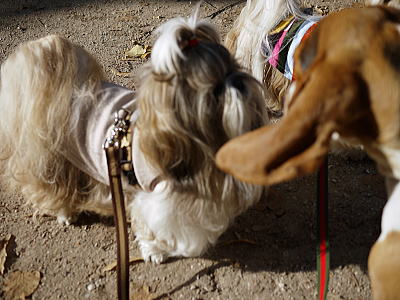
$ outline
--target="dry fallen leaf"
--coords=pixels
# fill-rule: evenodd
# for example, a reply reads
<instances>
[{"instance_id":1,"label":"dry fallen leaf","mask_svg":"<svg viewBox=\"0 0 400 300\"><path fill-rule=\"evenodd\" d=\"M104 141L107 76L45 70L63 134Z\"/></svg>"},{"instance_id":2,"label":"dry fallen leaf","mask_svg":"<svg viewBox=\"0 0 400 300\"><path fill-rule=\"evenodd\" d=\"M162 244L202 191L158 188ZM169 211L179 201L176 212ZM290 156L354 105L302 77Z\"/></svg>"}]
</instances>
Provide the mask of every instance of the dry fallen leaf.
<instances>
[{"instance_id":1,"label":"dry fallen leaf","mask_svg":"<svg viewBox=\"0 0 400 300\"><path fill-rule=\"evenodd\" d=\"M112 270L116 268L117 266L117 261L115 261L105 266L102 270L103 272L107 272ZM142 262L144 261L143 258L139 257L130 257L129 262L129 264L140 262Z\"/></svg>"},{"instance_id":2,"label":"dry fallen leaf","mask_svg":"<svg viewBox=\"0 0 400 300\"><path fill-rule=\"evenodd\" d=\"M156 294L151 293L150 291L150 287L145 285L140 289L132 294L130 298L132 300L152 300L156 298Z\"/></svg>"},{"instance_id":3,"label":"dry fallen leaf","mask_svg":"<svg viewBox=\"0 0 400 300\"><path fill-rule=\"evenodd\" d=\"M9 242L11 238L11 234L8 234L6 238L0 240L0 274L2 275L4 274L6 258L7 258L7 247Z\"/></svg>"},{"instance_id":4,"label":"dry fallen leaf","mask_svg":"<svg viewBox=\"0 0 400 300\"><path fill-rule=\"evenodd\" d=\"M124 78L128 78L132 76L132 73L130 72L121 72L117 70L114 68L112 68L111 71L111 73L115 75L116 76L122 77Z\"/></svg>"},{"instance_id":5,"label":"dry fallen leaf","mask_svg":"<svg viewBox=\"0 0 400 300\"><path fill-rule=\"evenodd\" d=\"M138 45L135 45L129 50L125 52L125 56L128 57L139 57L144 54L146 53L146 49L142 45L136 44Z\"/></svg>"},{"instance_id":6,"label":"dry fallen leaf","mask_svg":"<svg viewBox=\"0 0 400 300\"><path fill-rule=\"evenodd\" d=\"M40 282L40 272L36 271L17 271L10 274L6 280L4 281L4 285L3 289L4 293L6 299L15 300L24 299L29 296L33 294L33 293L37 288Z\"/></svg>"},{"instance_id":7,"label":"dry fallen leaf","mask_svg":"<svg viewBox=\"0 0 400 300\"><path fill-rule=\"evenodd\" d=\"M151 47L147 45L144 45L136 44L129 50L125 52L125 55L124 60L129 60L133 58L141 58L145 59L149 57L151 53Z\"/></svg>"}]
</instances>

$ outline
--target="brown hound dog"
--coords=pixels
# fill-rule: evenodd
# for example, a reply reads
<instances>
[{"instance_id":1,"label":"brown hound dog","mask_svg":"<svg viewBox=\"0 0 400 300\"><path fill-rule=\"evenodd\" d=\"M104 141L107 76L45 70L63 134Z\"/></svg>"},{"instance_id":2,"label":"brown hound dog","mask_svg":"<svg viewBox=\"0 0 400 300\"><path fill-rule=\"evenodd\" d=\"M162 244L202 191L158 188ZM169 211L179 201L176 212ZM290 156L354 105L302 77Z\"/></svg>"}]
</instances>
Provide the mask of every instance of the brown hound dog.
<instances>
[{"instance_id":1,"label":"brown hound dog","mask_svg":"<svg viewBox=\"0 0 400 300\"><path fill-rule=\"evenodd\" d=\"M371 157L376 161L380 171L385 176L389 199L383 211L381 234L370 253L369 260L369 271L374 299L400 299L400 103L400 11L389 7L370 7L357 9L348 9L330 15L322 20L309 39L302 43L296 51L294 72L296 80L292 85L286 99L288 108L286 116L277 124L266 126L232 140L222 147L217 155L217 163L221 169L246 182L263 185L269 185L292 179L315 171L322 162L328 151L331 138L340 138L349 142L362 144Z\"/></svg>"}]
</instances>

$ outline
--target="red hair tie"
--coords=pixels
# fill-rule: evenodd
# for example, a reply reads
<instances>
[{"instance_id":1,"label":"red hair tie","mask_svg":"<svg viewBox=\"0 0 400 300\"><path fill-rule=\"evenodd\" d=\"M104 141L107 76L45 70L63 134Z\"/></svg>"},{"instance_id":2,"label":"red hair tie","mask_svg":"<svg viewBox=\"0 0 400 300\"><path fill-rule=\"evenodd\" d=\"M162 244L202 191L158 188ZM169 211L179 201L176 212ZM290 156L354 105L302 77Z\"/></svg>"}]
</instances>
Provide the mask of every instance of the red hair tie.
<instances>
[{"instance_id":1,"label":"red hair tie","mask_svg":"<svg viewBox=\"0 0 400 300\"><path fill-rule=\"evenodd\" d=\"M198 45L199 44L199 40L195 38L193 38L189 40L187 46L188 47L194 47Z\"/></svg>"}]
</instances>

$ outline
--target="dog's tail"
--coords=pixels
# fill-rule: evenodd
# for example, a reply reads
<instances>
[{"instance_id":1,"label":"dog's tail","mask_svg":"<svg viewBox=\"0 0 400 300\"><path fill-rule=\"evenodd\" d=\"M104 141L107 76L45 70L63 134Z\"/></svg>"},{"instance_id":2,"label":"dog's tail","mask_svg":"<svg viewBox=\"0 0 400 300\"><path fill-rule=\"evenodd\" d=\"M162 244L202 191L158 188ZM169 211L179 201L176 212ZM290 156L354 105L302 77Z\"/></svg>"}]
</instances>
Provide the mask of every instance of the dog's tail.
<instances>
[{"instance_id":1,"label":"dog's tail","mask_svg":"<svg viewBox=\"0 0 400 300\"><path fill-rule=\"evenodd\" d=\"M291 15L301 18L304 17L297 0L247 0L247 2L226 38L225 44L230 51L235 55L241 65L253 74L258 80L262 81L264 72L264 63L266 58L261 53L261 45L267 34L273 30L282 20Z\"/></svg>"},{"instance_id":2,"label":"dog's tail","mask_svg":"<svg viewBox=\"0 0 400 300\"><path fill-rule=\"evenodd\" d=\"M83 49L58 36L52 35L38 40L25 43L19 46L7 59L1 66L0 105L0 159L3 160L2 167L6 176L15 180L22 186L35 184L42 185L73 180L65 166L68 162L59 154L65 146L68 130L74 125L71 116L71 107L76 99L88 101L95 98L90 93L103 77L103 72L94 59ZM88 93L87 97L83 97L82 93ZM53 184L53 190L59 185Z\"/></svg>"}]
</instances>

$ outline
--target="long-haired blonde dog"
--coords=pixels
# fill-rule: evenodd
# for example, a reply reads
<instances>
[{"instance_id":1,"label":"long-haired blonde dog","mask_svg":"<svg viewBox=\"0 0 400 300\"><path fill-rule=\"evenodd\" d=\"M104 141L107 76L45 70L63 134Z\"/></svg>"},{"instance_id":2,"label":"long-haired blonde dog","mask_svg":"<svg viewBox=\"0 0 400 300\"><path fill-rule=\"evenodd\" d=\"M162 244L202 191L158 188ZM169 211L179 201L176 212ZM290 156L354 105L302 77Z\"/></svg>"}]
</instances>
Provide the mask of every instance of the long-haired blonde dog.
<instances>
[{"instance_id":1,"label":"long-haired blonde dog","mask_svg":"<svg viewBox=\"0 0 400 300\"><path fill-rule=\"evenodd\" d=\"M268 111L273 118L277 119L283 114L283 99L292 79L293 69L293 54L295 50L308 30L312 30L313 26L321 17L308 14L300 6L298 0L248 0L234 24L231 30L228 32L225 43L226 47L231 51L242 66L248 70L257 79L263 83L267 90L266 101Z\"/></svg>"},{"instance_id":2,"label":"long-haired blonde dog","mask_svg":"<svg viewBox=\"0 0 400 300\"><path fill-rule=\"evenodd\" d=\"M196 256L202 254L226 229L233 218L258 201L263 191L262 187L245 184L218 170L215 165L214 156L219 147L230 139L265 124L268 118L264 112L263 88L254 78L244 73L231 55L220 43L220 39L213 26L194 17L187 19L179 18L171 20L158 29L159 36L154 46L151 61L142 68L138 92L135 93L122 87L106 82L101 69L92 56L80 47L58 36L50 36L23 44L16 49L1 66L0 111L0 154L5 178L20 186L26 200L40 212L57 216L60 222L70 223L80 211L92 211L105 215L113 214L109 189L106 160L101 147L113 123L113 113L123 107L132 111L133 146L133 165L139 184L135 186L125 185L130 216L143 258L158 263L171 256Z\"/></svg>"}]
</instances>

